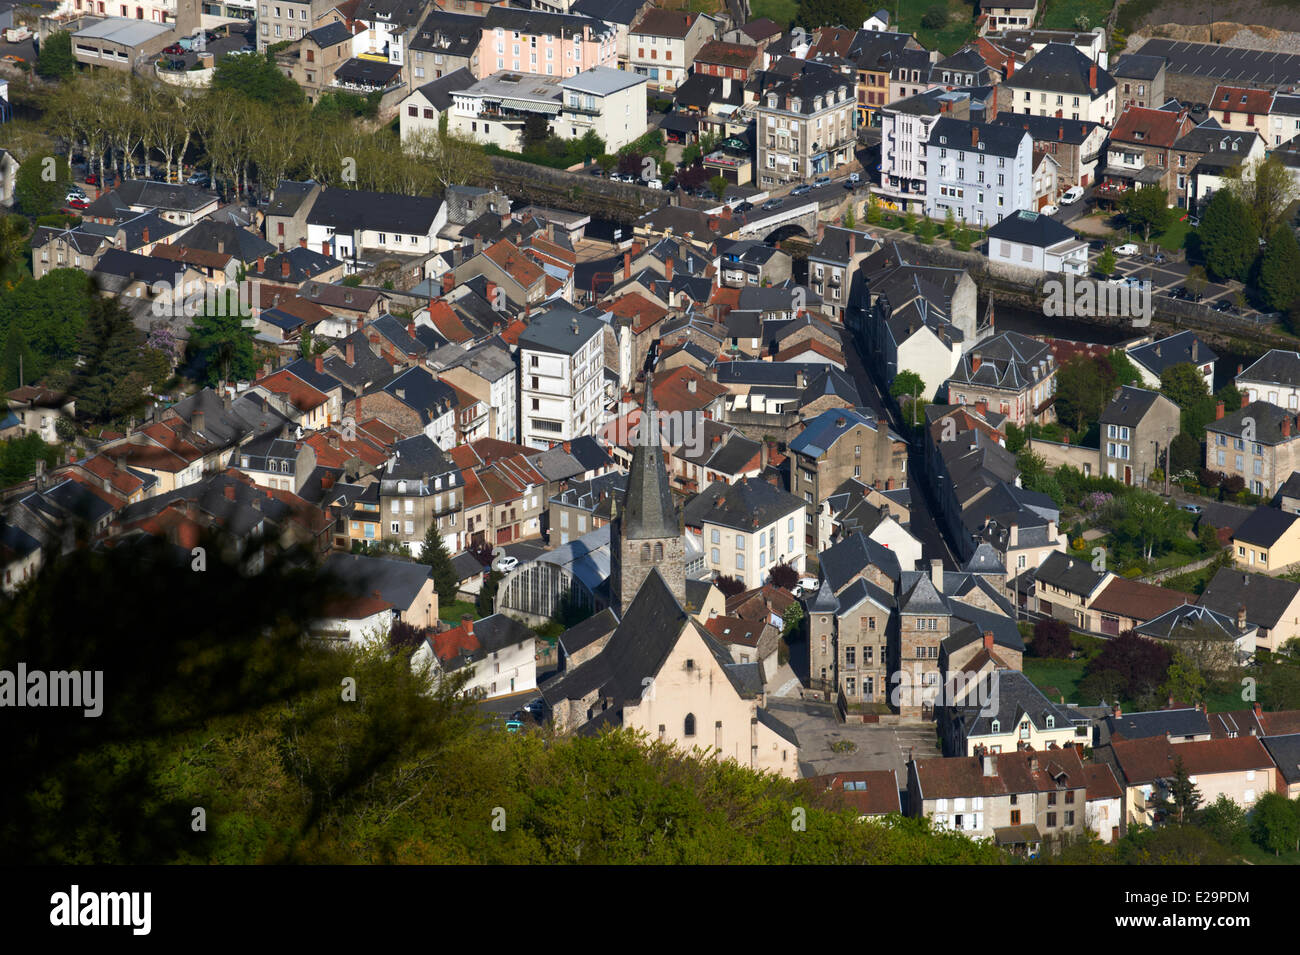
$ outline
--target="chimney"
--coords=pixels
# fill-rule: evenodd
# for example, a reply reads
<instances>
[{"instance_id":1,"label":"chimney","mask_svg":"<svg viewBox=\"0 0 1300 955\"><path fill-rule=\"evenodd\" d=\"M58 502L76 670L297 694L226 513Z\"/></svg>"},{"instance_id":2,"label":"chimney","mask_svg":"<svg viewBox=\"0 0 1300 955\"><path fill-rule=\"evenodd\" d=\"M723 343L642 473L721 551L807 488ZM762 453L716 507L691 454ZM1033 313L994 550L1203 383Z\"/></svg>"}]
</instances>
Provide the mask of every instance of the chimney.
<instances>
[{"instance_id":1,"label":"chimney","mask_svg":"<svg viewBox=\"0 0 1300 955\"><path fill-rule=\"evenodd\" d=\"M355 344L350 340L345 343L345 361L350 366L354 366L356 363L355 350Z\"/></svg>"},{"instance_id":2,"label":"chimney","mask_svg":"<svg viewBox=\"0 0 1300 955\"><path fill-rule=\"evenodd\" d=\"M1063 124L1058 126L1058 141L1064 141L1064 128Z\"/></svg>"},{"instance_id":3,"label":"chimney","mask_svg":"<svg viewBox=\"0 0 1300 955\"><path fill-rule=\"evenodd\" d=\"M979 131L978 126L972 125L971 132L971 147L977 147L979 143Z\"/></svg>"},{"instance_id":4,"label":"chimney","mask_svg":"<svg viewBox=\"0 0 1300 955\"><path fill-rule=\"evenodd\" d=\"M769 445L767 441L760 441L760 468L765 471L768 467L769 455Z\"/></svg>"},{"instance_id":5,"label":"chimney","mask_svg":"<svg viewBox=\"0 0 1300 955\"><path fill-rule=\"evenodd\" d=\"M1198 359L1198 340L1194 338L1191 347L1191 358L1193 363L1196 363Z\"/></svg>"},{"instance_id":6,"label":"chimney","mask_svg":"<svg viewBox=\"0 0 1300 955\"><path fill-rule=\"evenodd\" d=\"M796 374L796 385L801 391L806 387L806 378L804 370L799 369Z\"/></svg>"},{"instance_id":7,"label":"chimney","mask_svg":"<svg viewBox=\"0 0 1300 955\"><path fill-rule=\"evenodd\" d=\"M1091 91L1096 92L1098 88L1098 81L1097 66L1095 62L1090 65L1089 72L1089 87Z\"/></svg>"},{"instance_id":8,"label":"chimney","mask_svg":"<svg viewBox=\"0 0 1300 955\"><path fill-rule=\"evenodd\" d=\"M931 559L931 574L932 582L936 590L941 594L943 593L944 573L942 559Z\"/></svg>"},{"instance_id":9,"label":"chimney","mask_svg":"<svg viewBox=\"0 0 1300 955\"><path fill-rule=\"evenodd\" d=\"M150 239L149 230L147 226L145 226L142 231L142 243L146 245L149 244Z\"/></svg>"},{"instance_id":10,"label":"chimney","mask_svg":"<svg viewBox=\"0 0 1300 955\"><path fill-rule=\"evenodd\" d=\"M1220 420L1224 417L1225 411L1225 403L1221 401L1216 404L1216 420Z\"/></svg>"},{"instance_id":11,"label":"chimney","mask_svg":"<svg viewBox=\"0 0 1300 955\"><path fill-rule=\"evenodd\" d=\"M299 243L300 248L307 249L307 240L305 236L300 238Z\"/></svg>"},{"instance_id":12,"label":"chimney","mask_svg":"<svg viewBox=\"0 0 1300 955\"><path fill-rule=\"evenodd\" d=\"M988 777L993 777L997 776L996 759L995 755L984 755L982 759L983 776Z\"/></svg>"},{"instance_id":13,"label":"chimney","mask_svg":"<svg viewBox=\"0 0 1300 955\"><path fill-rule=\"evenodd\" d=\"M971 373L973 374L978 371L982 363L982 357L977 353L971 356Z\"/></svg>"},{"instance_id":14,"label":"chimney","mask_svg":"<svg viewBox=\"0 0 1300 955\"><path fill-rule=\"evenodd\" d=\"M1241 408L1246 408L1250 402L1249 395L1248 393L1242 393L1241 398Z\"/></svg>"},{"instance_id":15,"label":"chimney","mask_svg":"<svg viewBox=\"0 0 1300 955\"><path fill-rule=\"evenodd\" d=\"M1113 716L1116 720L1122 718L1122 709L1120 703L1116 702L1113 707Z\"/></svg>"},{"instance_id":16,"label":"chimney","mask_svg":"<svg viewBox=\"0 0 1300 955\"><path fill-rule=\"evenodd\" d=\"M322 241L321 246L321 254L328 256L330 253L330 245L328 241ZM260 271L261 261L259 258L259 269Z\"/></svg>"},{"instance_id":17,"label":"chimney","mask_svg":"<svg viewBox=\"0 0 1300 955\"><path fill-rule=\"evenodd\" d=\"M851 231L849 233L848 256L850 265L855 254L856 240L856 233Z\"/></svg>"},{"instance_id":18,"label":"chimney","mask_svg":"<svg viewBox=\"0 0 1300 955\"><path fill-rule=\"evenodd\" d=\"M1244 605L1240 605L1237 614L1237 627L1239 631L1244 631L1247 627L1247 613Z\"/></svg>"},{"instance_id":19,"label":"chimney","mask_svg":"<svg viewBox=\"0 0 1300 955\"><path fill-rule=\"evenodd\" d=\"M688 393L693 394L697 393L697 380L694 378L690 378L687 383Z\"/></svg>"},{"instance_id":20,"label":"chimney","mask_svg":"<svg viewBox=\"0 0 1300 955\"><path fill-rule=\"evenodd\" d=\"M983 645L986 650L992 650L994 646L994 633L990 630L983 631Z\"/></svg>"},{"instance_id":21,"label":"chimney","mask_svg":"<svg viewBox=\"0 0 1300 955\"><path fill-rule=\"evenodd\" d=\"M624 279L630 278L631 268L631 261L632 257L631 252L624 252Z\"/></svg>"},{"instance_id":22,"label":"chimney","mask_svg":"<svg viewBox=\"0 0 1300 955\"><path fill-rule=\"evenodd\" d=\"M410 320L407 327L408 335L412 338L416 338L416 328L414 320Z\"/></svg>"},{"instance_id":23,"label":"chimney","mask_svg":"<svg viewBox=\"0 0 1300 955\"><path fill-rule=\"evenodd\" d=\"M988 410L988 405L987 400L981 399L975 402L975 409L978 415L982 417L987 416Z\"/></svg>"},{"instance_id":24,"label":"chimney","mask_svg":"<svg viewBox=\"0 0 1300 955\"><path fill-rule=\"evenodd\" d=\"M235 489L233 485L227 484L224 489L224 495L228 500L235 501Z\"/></svg>"},{"instance_id":25,"label":"chimney","mask_svg":"<svg viewBox=\"0 0 1300 955\"><path fill-rule=\"evenodd\" d=\"M473 619L467 614L461 615L461 625L464 629L467 636L473 636Z\"/></svg>"},{"instance_id":26,"label":"chimney","mask_svg":"<svg viewBox=\"0 0 1300 955\"><path fill-rule=\"evenodd\" d=\"M265 256L259 256L257 260L257 273L265 273Z\"/></svg>"},{"instance_id":27,"label":"chimney","mask_svg":"<svg viewBox=\"0 0 1300 955\"><path fill-rule=\"evenodd\" d=\"M282 278L289 278L290 274L290 264L286 256L285 258L282 258L282 265L281 272Z\"/></svg>"},{"instance_id":28,"label":"chimney","mask_svg":"<svg viewBox=\"0 0 1300 955\"><path fill-rule=\"evenodd\" d=\"M453 272L449 270L442 275L442 286L444 295L450 293L455 287L456 278Z\"/></svg>"},{"instance_id":29,"label":"chimney","mask_svg":"<svg viewBox=\"0 0 1300 955\"><path fill-rule=\"evenodd\" d=\"M205 433L205 414L202 410L197 410L192 413L190 425L193 430L201 434Z\"/></svg>"},{"instance_id":30,"label":"chimney","mask_svg":"<svg viewBox=\"0 0 1300 955\"><path fill-rule=\"evenodd\" d=\"M671 281L673 277L674 267L674 260L672 256L668 256L665 261L665 276L667 280Z\"/></svg>"},{"instance_id":31,"label":"chimney","mask_svg":"<svg viewBox=\"0 0 1300 955\"><path fill-rule=\"evenodd\" d=\"M1015 68L1015 60L1014 55L1009 54L1006 59L1005 66L1005 75L1008 79L1013 76Z\"/></svg>"},{"instance_id":32,"label":"chimney","mask_svg":"<svg viewBox=\"0 0 1300 955\"><path fill-rule=\"evenodd\" d=\"M1253 703L1253 710L1254 714L1257 719L1262 717L1262 705L1258 702Z\"/></svg>"},{"instance_id":33,"label":"chimney","mask_svg":"<svg viewBox=\"0 0 1300 955\"><path fill-rule=\"evenodd\" d=\"M318 374L324 374L323 361L323 356L318 353L315 357L315 369Z\"/></svg>"},{"instance_id":34,"label":"chimney","mask_svg":"<svg viewBox=\"0 0 1300 955\"><path fill-rule=\"evenodd\" d=\"M495 307L495 303L497 298L497 292L498 286L489 280L486 284L486 295L489 305Z\"/></svg>"},{"instance_id":35,"label":"chimney","mask_svg":"<svg viewBox=\"0 0 1300 955\"><path fill-rule=\"evenodd\" d=\"M1289 438L1291 435L1291 431L1292 419L1288 414L1281 419L1281 434L1283 438Z\"/></svg>"}]
</instances>

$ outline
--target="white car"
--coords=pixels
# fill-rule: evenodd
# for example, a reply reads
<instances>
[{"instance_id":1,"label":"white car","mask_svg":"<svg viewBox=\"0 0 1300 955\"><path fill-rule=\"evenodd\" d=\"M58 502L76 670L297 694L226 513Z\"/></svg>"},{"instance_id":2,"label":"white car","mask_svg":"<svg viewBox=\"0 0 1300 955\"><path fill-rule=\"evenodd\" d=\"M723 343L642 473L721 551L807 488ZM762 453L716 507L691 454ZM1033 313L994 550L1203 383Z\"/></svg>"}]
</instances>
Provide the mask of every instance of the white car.
<instances>
[{"instance_id":1,"label":"white car","mask_svg":"<svg viewBox=\"0 0 1300 955\"><path fill-rule=\"evenodd\" d=\"M494 566L497 571L503 574L507 574L517 568L519 563L518 558L508 555L504 555L496 560Z\"/></svg>"},{"instance_id":2,"label":"white car","mask_svg":"<svg viewBox=\"0 0 1300 955\"><path fill-rule=\"evenodd\" d=\"M646 181L645 186L650 189L655 190L663 190L662 180L655 178Z\"/></svg>"},{"instance_id":3,"label":"white car","mask_svg":"<svg viewBox=\"0 0 1300 955\"><path fill-rule=\"evenodd\" d=\"M1047 204L1040 208L1039 213L1045 216L1052 216L1059 212L1059 206L1052 204Z\"/></svg>"},{"instance_id":4,"label":"white car","mask_svg":"<svg viewBox=\"0 0 1300 955\"><path fill-rule=\"evenodd\" d=\"M1078 201L1083 197L1085 190L1079 186L1073 186L1060 196L1060 205L1068 205Z\"/></svg>"},{"instance_id":5,"label":"white car","mask_svg":"<svg viewBox=\"0 0 1300 955\"><path fill-rule=\"evenodd\" d=\"M1139 246L1135 243L1125 243L1114 248L1114 253L1118 255L1134 255L1139 253Z\"/></svg>"}]
</instances>

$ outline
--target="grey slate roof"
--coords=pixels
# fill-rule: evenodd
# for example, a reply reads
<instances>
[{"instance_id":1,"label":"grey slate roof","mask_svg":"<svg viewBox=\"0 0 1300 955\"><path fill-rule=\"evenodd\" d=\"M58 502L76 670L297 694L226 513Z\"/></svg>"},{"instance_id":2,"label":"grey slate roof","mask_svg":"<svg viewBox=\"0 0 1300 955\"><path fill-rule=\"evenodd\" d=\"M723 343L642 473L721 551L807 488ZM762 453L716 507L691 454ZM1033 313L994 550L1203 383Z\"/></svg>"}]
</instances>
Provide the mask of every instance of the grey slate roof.
<instances>
[{"instance_id":1,"label":"grey slate roof","mask_svg":"<svg viewBox=\"0 0 1300 955\"><path fill-rule=\"evenodd\" d=\"M1059 551L1052 551L1039 567L1037 571L1037 580L1075 594L1092 594L1104 578L1105 574L1092 569L1091 562L1082 558L1076 558Z\"/></svg>"},{"instance_id":2,"label":"grey slate roof","mask_svg":"<svg viewBox=\"0 0 1300 955\"><path fill-rule=\"evenodd\" d=\"M1126 385L1121 387L1119 394L1102 412L1099 421L1104 424L1115 424L1136 428L1151 408L1162 396L1157 392Z\"/></svg>"},{"instance_id":3,"label":"grey slate roof","mask_svg":"<svg viewBox=\"0 0 1300 955\"><path fill-rule=\"evenodd\" d=\"M1041 90L1073 95L1093 95L1089 86L1089 72L1093 62L1074 45L1062 43L1048 43L1022 67L1017 70L1002 84L1012 90ZM1105 69L1097 68L1097 95L1102 95L1115 87L1115 81Z\"/></svg>"},{"instance_id":4,"label":"grey slate roof","mask_svg":"<svg viewBox=\"0 0 1300 955\"><path fill-rule=\"evenodd\" d=\"M1178 364L1189 363L1201 366L1218 360L1217 354L1191 331L1185 331L1130 349L1127 353L1132 361L1145 368L1158 378L1166 368Z\"/></svg>"},{"instance_id":5,"label":"grey slate roof","mask_svg":"<svg viewBox=\"0 0 1300 955\"><path fill-rule=\"evenodd\" d=\"M1287 514L1277 509L1261 505L1237 528L1233 535L1234 540L1269 548L1285 534L1300 517L1294 514Z\"/></svg>"},{"instance_id":6,"label":"grey slate roof","mask_svg":"<svg viewBox=\"0 0 1300 955\"><path fill-rule=\"evenodd\" d=\"M1267 353L1237 375L1238 382L1258 382L1271 383L1293 387L1300 384L1300 353L1278 349L1270 349Z\"/></svg>"},{"instance_id":7,"label":"grey slate roof","mask_svg":"<svg viewBox=\"0 0 1300 955\"><path fill-rule=\"evenodd\" d=\"M1063 224L1050 216L1022 209L996 223L988 232L989 238L995 238L1041 248L1049 248L1059 243L1078 239L1074 232Z\"/></svg>"},{"instance_id":8,"label":"grey slate roof","mask_svg":"<svg viewBox=\"0 0 1300 955\"><path fill-rule=\"evenodd\" d=\"M760 478L747 478L731 484L721 481L713 482L687 503L684 510L685 522L692 527L710 523L747 533L762 528L803 508L803 501Z\"/></svg>"},{"instance_id":9,"label":"grey slate roof","mask_svg":"<svg viewBox=\"0 0 1300 955\"><path fill-rule=\"evenodd\" d=\"M324 571L335 577L356 594L367 595L378 589L380 597L401 610L408 609L431 574L428 565L407 561L340 553L333 553L324 562Z\"/></svg>"},{"instance_id":10,"label":"grey slate roof","mask_svg":"<svg viewBox=\"0 0 1300 955\"><path fill-rule=\"evenodd\" d=\"M876 566L892 580L900 580L902 572L897 555L894 551L858 532L848 536L828 549L821 552L819 556L823 577L830 585L833 592L838 592L848 582L868 565Z\"/></svg>"},{"instance_id":11,"label":"grey slate roof","mask_svg":"<svg viewBox=\"0 0 1300 955\"><path fill-rule=\"evenodd\" d=\"M972 135L977 134L979 144L983 147L981 151L987 154L1009 158L1018 155L1022 142L1032 138L1024 130L1000 124L978 123L944 116L937 120L931 130L929 142L931 149L946 148L969 151L977 148L972 142Z\"/></svg>"},{"instance_id":12,"label":"grey slate roof","mask_svg":"<svg viewBox=\"0 0 1300 955\"><path fill-rule=\"evenodd\" d=\"M1300 782L1300 734L1262 737L1261 742L1281 774L1285 782L1290 786Z\"/></svg>"},{"instance_id":13,"label":"grey slate roof","mask_svg":"<svg viewBox=\"0 0 1300 955\"><path fill-rule=\"evenodd\" d=\"M1300 583L1277 577L1246 573L1236 569L1226 567L1220 569L1208 583L1197 603L1234 619L1240 607L1245 605L1248 623L1272 631L1283 622L1282 617L1300 591Z\"/></svg>"},{"instance_id":14,"label":"grey slate roof","mask_svg":"<svg viewBox=\"0 0 1300 955\"><path fill-rule=\"evenodd\" d=\"M676 510L667 473L657 435L649 434L651 421L655 420L655 408L652 389L647 388L642 420L629 471L621 520L621 532L624 539L633 540L675 538L680 533Z\"/></svg>"},{"instance_id":15,"label":"grey slate roof","mask_svg":"<svg viewBox=\"0 0 1300 955\"><path fill-rule=\"evenodd\" d=\"M1206 713L1194 708L1174 709L1123 714L1118 719L1112 714L1106 718L1105 725L1111 738L1117 735L1127 740L1132 740L1169 735L1173 737L1210 736L1210 728Z\"/></svg>"}]
</instances>

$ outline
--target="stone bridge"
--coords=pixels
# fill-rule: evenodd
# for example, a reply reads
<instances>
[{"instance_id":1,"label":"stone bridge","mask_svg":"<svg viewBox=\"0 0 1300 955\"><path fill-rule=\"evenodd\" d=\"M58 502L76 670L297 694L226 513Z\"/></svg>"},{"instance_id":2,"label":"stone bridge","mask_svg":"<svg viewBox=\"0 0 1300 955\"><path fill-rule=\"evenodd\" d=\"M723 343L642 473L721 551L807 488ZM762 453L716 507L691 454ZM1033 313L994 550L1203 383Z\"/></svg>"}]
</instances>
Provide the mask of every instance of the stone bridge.
<instances>
[{"instance_id":1,"label":"stone bridge","mask_svg":"<svg viewBox=\"0 0 1300 955\"><path fill-rule=\"evenodd\" d=\"M793 204L786 204L769 211L755 210L748 215L745 222L734 234L734 238L774 242L798 234L815 239L817 233L819 204L814 200Z\"/></svg>"}]
</instances>

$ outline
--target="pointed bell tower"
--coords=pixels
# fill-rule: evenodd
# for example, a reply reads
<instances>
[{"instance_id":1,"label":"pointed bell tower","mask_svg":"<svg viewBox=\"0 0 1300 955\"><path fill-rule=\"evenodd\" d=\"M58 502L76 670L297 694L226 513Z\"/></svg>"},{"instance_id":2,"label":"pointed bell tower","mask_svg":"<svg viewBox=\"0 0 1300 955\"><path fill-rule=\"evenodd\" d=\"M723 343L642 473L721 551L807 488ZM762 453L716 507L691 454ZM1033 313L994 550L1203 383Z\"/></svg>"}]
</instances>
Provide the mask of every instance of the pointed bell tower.
<instances>
[{"instance_id":1,"label":"pointed bell tower","mask_svg":"<svg viewBox=\"0 0 1300 955\"><path fill-rule=\"evenodd\" d=\"M651 389L648 384L642 417L633 440L633 454L623 506L617 509L610 525L611 603L621 619L650 571L657 569L678 601L685 607L685 565L682 529L671 491L660 440L660 430Z\"/></svg>"}]
</instances>

